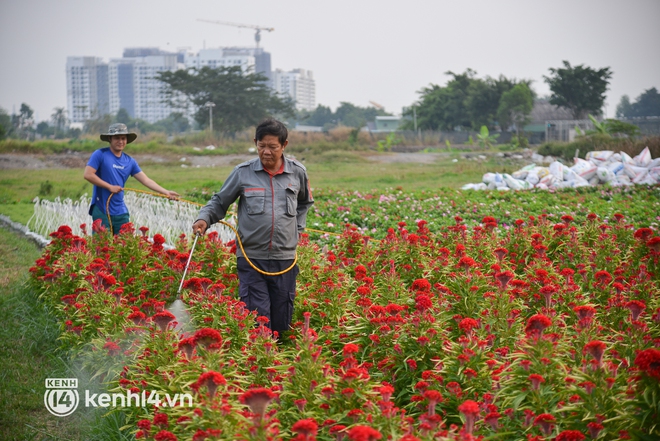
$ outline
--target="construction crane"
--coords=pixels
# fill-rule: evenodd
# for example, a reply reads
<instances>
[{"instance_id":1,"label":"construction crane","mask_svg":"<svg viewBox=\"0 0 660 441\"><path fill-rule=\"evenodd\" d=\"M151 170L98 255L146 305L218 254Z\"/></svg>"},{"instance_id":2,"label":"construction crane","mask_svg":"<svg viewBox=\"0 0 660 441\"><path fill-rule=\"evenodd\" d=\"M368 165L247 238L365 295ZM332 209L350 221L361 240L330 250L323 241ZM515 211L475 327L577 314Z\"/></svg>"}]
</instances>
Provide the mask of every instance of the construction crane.
<instances>
[{"instance_id":1,"label":"construction crane","mask_svg":"<svg viewBox=\"0 0 660 441\"><path fill-rule=\"evenodd\" d=\"M255 29L255 36L254 36L256 44L256 48L259 48L259 43L261 39L261 30L271 32L275 30L274 28L257 26L255 25L241 24L229 22L208 20L204 19L198 19L197 21L205 22L222 25L231 26L242 28L246 28Z\"/></svg>"},{"instance_id":2,"label":"construction crane","mask_svg":"<svg viewBox=\"0 0 660 441\"><path fill-rule=\"evenodd\" d=\"M369 101L370 104L374 107L379 110L384 110L384 106L381 105L373 101Z\"/></svg>"}]
</instances>

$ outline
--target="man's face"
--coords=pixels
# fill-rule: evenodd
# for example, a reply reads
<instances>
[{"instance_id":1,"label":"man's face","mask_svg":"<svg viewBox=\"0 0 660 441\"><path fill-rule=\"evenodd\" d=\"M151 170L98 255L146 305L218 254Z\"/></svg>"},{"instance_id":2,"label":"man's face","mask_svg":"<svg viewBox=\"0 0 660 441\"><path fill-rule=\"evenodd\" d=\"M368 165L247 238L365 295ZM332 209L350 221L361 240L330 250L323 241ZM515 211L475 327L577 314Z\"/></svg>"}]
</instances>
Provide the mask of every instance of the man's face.
<instances>
[{"instance_id":1,"label":"man's face","mask_svg":"<svg viewBox=\"0 0 660 441\"><path fill-rule=\"evenodd\" d=\"M264 168L274 171L281 166L281 160L285 148L288 143L288 139L284 144L281 144L277 136L273 135L265 135L262 139L258 141L255 138L255 143L257 147L258 154Z\"/></svg>"},{"instance_id":2,"label":"man's face","mask_svg":"<svg viewBox=\"0 0 660 441\"><path fill-rule=\"evenodd\" d=\"M110 139L110 146L113 153L118 154L122 152L125 147L127 143L127 136L125 135L113 135Z\"/></svg>"}]
</instances>

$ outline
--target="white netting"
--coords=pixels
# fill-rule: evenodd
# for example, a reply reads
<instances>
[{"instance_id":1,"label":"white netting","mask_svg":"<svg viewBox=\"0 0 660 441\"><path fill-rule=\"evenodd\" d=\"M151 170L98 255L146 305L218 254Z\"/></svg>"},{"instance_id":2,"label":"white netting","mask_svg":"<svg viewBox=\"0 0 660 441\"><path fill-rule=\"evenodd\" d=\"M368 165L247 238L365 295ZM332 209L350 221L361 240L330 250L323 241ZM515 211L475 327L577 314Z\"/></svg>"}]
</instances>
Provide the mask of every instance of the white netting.
<instances>
[{"instance_id":1,"label":"white netting","mask_svg":"<svg viewBox=\"0 0 660 441\"><path fill-rule=\"evenodd\" d=\"M200 207L194 204L183 201L175 201L143 193L128 191L124 196L124 200L130 212L130 219L136 229L144 226L149 228L149 236L159 233L164 236L168 244L174 244L182 233L190 236L192 223L197 219ZM79 226L83 223L87 225L88 234L91 230L92 218L88 213L91 199L85 195L78 200L56 198L52 201L35 198L34 214L28 222L27 226L31 231L46 237L62 225L70 226L74 234L83 234ZM234 233L230 228L220 224L215 224L207 231L217 231L221 239L226 242L234 239ZM234 217L228 215L225 220L235 226Z\"/></svg>"}]
</instances>

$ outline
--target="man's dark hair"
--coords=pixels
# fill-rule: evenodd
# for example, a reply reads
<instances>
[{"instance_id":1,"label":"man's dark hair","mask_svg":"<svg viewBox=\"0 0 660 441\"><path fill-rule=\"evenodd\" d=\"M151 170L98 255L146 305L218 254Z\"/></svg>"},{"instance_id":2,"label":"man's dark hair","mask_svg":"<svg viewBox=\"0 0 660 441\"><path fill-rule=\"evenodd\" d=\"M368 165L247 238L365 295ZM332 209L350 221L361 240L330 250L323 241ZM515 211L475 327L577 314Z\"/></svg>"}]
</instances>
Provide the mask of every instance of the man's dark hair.
<instances>
[{"instance_id":1,"label":"man's dark hair","mask_svg":"<svg viewBox=\"0 0 660 441\"><path fill-rule=\"evenodd\" d=\"M284 145L284 144L288 138L288 131L285 125L281 122L272 118L269 118L264 120L257 126L256 130L255 139L260 142L265 136L269 135L273 135L278 137L280 144Z\"/></svg>"}]
</instances>

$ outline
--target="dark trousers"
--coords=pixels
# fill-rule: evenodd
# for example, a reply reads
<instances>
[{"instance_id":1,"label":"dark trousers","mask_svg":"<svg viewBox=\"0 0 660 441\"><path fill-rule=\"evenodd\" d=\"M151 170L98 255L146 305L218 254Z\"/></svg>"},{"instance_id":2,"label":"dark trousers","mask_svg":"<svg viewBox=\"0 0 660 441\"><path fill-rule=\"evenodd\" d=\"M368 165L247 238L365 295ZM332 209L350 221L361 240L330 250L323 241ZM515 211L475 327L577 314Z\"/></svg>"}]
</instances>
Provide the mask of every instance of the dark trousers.
<instances>
[{"instance_id":1,"label":"dark trousers","mask_svg":"<svg viewBox=\"0 0 660 441\"><path fill-rule=\"evenodd\" d=\"M130 221L129 213L119 215L110 215L110 220L112 223L112 231L114 235L118 235L122 226ZM95 203L92 210L92 217L93 221L101 219L103 225L106 229L110 230L110 223L107 216L102 212Z\"/></svg>"},{"instance_id":2,"label":"dark trousers","mask_svg":"<svg viewBox=\"0 0 660 441\"><path fill-rule=\"evenodd\" d=\"M258 316L263 316L269 319L268 328L281 334L290 328L293 313L296 290L296 278L299 272L297 265L289 271L279 276L267 276L260 273L251 267L245 258L239 256L237 263L239 282L239 292L240 300L245 303L247 309L251 311L257 311ZM278 272L290 267L294 260L267 260L251 259L252 263L261 270L267 272Z\"/></svg>"}]
</instances>

